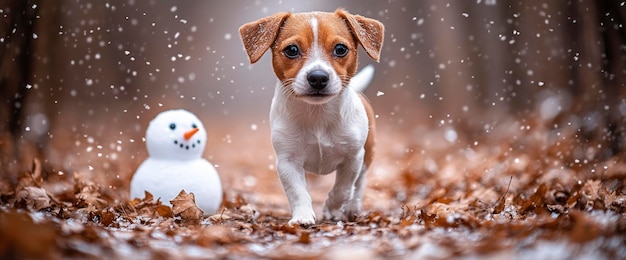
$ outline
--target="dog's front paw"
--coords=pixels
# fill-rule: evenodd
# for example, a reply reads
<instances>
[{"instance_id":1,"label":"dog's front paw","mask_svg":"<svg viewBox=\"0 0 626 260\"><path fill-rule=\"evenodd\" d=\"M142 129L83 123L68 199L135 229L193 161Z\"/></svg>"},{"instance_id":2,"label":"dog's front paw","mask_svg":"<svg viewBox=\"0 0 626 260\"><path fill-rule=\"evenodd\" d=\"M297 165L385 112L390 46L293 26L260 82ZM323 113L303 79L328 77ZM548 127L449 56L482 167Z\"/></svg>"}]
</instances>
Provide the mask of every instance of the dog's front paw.
<instances>
[{"instance_id":1,"label":"dog's front paw","mask_svg":"<svg viewBox=\"0 0 626 260\"><path fill-rule=\"evenodd\" d=\"M324 207L324 212L323 210L325 220L337 221L342 220L354 221L358 216L361 211L361 204L359 200L351 200L346 202L338 207L333 207L329 205L333 205L327 201Z\"/></svg>"},{"instance_id":2,"label":"dog's front paw","mask_svg":"<svg viewBox=\"0 0 626 260\"><path fill-rule=\"evenodd\" d=\"M352 220L355 218L360 214L362 206L361 205L361 200L359 199L354 199L347 202L344 206L345 210L345 214L348 218Z\"/></svg>"},{"instance_id":3,"label":"dog's front paw","mask_svg":"<svg viewBox=\"0 0 626 260\"><path fill-rule=\"evenodd\" d=\"M292 217L288 222L289 225L298 225L305 226L314 225L315 223L315 214L312 209L309 211L302 211L294 212L292 213Z\"/></svg>"},{"instance_id":4,"label":"dog's front paw","mask_svg":"<svg viewBox=\"0 0 626 260\"><path fill-rule=\"evenodd\" d=\"M315 219L313 218L298 218L292 217L292 219L288 221L288 224L291 225L309 226L315 224Z\"/></svg>"},{"instance_id":5,"label":"dog's front paw","mask_svg":"<svg viewBox=\"0 0 626 260\"><path fill-rule=\"evenodd\" d=\"M350 200L345 206L344 216L350 221L355 221L359 216L361 212L361 204L360 200Z\"/></svg>"},{"instance_id":6,"label":"dog's front paw","mask_svg":"<svg viewBox=\"0 0 626 260\"><path fill-rule=\"evenodd\" d=\"M324 220L337 221L338 221L344 218L344 215L341 209L331 209L326 205L325 204L323 212L323 216Z\"/></svg>"}]
</instances>

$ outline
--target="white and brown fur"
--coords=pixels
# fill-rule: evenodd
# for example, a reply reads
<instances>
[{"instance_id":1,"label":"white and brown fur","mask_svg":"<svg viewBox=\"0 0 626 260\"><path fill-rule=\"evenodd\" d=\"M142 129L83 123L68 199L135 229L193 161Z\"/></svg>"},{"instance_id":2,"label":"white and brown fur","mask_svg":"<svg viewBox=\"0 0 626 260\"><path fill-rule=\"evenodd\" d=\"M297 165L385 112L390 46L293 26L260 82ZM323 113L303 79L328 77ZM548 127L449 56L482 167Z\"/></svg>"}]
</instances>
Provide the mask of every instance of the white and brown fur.
<instances>
[{"instance_id":1,"label":"white and brown fur","mask_svg":"<svg viewBox=\"0 0 626 260\"><path fill-rule=\"evenodd\" d=\"M373 110L366 97L361 93L365 86L353 86L349 84L357 69L357 48L360 44L372 59L378 62L383 41L384 27L380 22L339 9L334 12L280 13L243 25L240 30L245 49L251 62L255 64L269 48L272 53L272 65L278 80L270 112L270 122L272 141L276 154L278 174L290 204L292 217L288 224L310 225L315 223L315 216L310 195L306 187L305 173L329 174L336 171L336 179L324 207L324 218L331 220L353 219L361 210L361 202L366 172L372 161L375 129Z\"/></svg>"}]
</instances>

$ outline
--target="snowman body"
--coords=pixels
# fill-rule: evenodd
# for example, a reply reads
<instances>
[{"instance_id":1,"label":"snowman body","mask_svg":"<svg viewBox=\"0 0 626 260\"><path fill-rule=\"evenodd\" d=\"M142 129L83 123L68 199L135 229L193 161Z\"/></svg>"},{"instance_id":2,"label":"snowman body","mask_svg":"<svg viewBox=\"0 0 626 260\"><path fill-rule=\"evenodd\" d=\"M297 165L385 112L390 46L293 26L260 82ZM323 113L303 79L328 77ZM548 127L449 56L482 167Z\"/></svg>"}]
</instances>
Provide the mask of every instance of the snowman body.
<instances>
[{"instance_id":1,"label":"snowman body","mask_svg":"<svg viewBox=\"0 0 626 260\"><path fill-rule=\"evenodd\" d=\"M207 215L216 214L222 202L222 188L219 176L213 165L201 157L206 144L206 131L198 118L187 110L169 110L159 114L151 121L146 132L146 143L149 156L137 169L131 181L130 192L131 198L143 198L145 190L150 192L156 199L160 199L164 205L171 205L170 200L174 199L183 188L187 193L194 193L196 205Z\"/></svg>"}]
</instances>

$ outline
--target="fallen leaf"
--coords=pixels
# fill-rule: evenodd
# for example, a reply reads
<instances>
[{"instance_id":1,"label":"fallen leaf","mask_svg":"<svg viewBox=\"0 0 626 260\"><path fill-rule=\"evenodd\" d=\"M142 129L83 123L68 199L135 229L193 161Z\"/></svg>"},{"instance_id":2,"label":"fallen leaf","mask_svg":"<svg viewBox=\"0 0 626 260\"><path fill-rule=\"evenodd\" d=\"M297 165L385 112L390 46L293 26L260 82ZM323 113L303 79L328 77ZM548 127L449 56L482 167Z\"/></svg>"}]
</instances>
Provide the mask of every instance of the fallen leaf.
<instances>
[{"instance_id":1,"label":"fallen leaf","mask_svg":"<svg viewBox=\"0 0 626 260\"><path fill-rule=\"evenodd\" d=\"M188 193L184 190L180 190L182 191L172 200L170 202L172 205L172 209L174 216L181 217L182 220L195 222L200 220L204 212L195 204L195 197L193 193Z\"/></svg>"},{"instance_id":2,"label":"fallen leaf","mask_svg":"<svg viewBox=\"0 0 626 260\"><path fill-rule=\"evenodd\" d=\"M159 216L166 217L168 218L173 217L173 212L171 207L163 205L159 203L156 207L156 212Z\"/></svg>"},{"instance_id":3,"label":"fallen leaf","mask_svg":"<svg viewBox=\"0 0 626 260\"><path fill-rule=\"evenodd\" d=\"M300 237L299 237L297 242L299 243L306 244L310 244L311 242L310 233L308 232L301 232Z\"/></svg>"},{"instance_id":4,"label":"fallen leaf","mask_svg":"<svg viewBox=\"0 0 626 260\"><path fill-rule=\"evenodd\" d=\"M600 180L587 180L582 188L583 194L591 201L598 199L599 199L599 191L602 185Z\"/></svg>"},{"instance_id":5,"label":"fallen leaf","mask_svg":"<svg viewBox=\"0 0 626 260\"><path fill-rule=\"evenodd\" d=\"M16 185L16 190L21 190L25 188L26 187L32 186L37 187L41 187L43 182L41 164L39 160L34 158L33 162L33 166L30 172L25 172L19 180L17 186Z\"/></svg>"},{"instance_id":6,"label":"fallen leaf","mask_svg":"<svg viewBox=\"0 0 626 260\"><path fill-rule=\"evenodd\" d=\"M154 198L152 194L150 192L146 191L144 191L144 197L143 201L153 201L153 197Z\"/></svg>"},{"instance_id":7,"label":"fallen leaf","mask_svg":"<svg viewBox=\"0 0 626 260\"><path fill-rule=\"evenodd\" d=\"M197 244L201 246L208 247L212 246L216 244L223 244L232 243L234 240L232 229L224 226L206 226L201 229L198 233L196 240L195 238Z\"/></svg>"},{"instance_id":8,"label":"fallen leaf","mask_svg":"<svg viewBox=\"0 0 626 260\"><path fill-rule=\"evenodd\" d=\"M97 209L104 209L108 204L108 202L100 198L100 194L97 190L97 187L93 186L85 186L80 192L75 195L76 201L77 206L82 207L87 207Z\"/></svg>"},{"instance_id":9,"label":"fallen leaf","mask_svg":"<svg viewBox=\"0 0 626 260\"><path fill-rule=\"evenodd\" d=\"M536 190L534 194L529 198L529 200L522 204L521 209L520 207L520 212L525 213L526 213L531 210L534 210L543 206L542 200L545 195L547 191L547 185L543 182Z\"/></svg>"},{"instance_id":10,"label":"fallen leaf","mask_svg":"<svg viewBox=\"0 0 626 260\"><path fill-rule=\"evenodd\" d=\"M220 213L213 215L209 216L209 219L213 222L221 222L226 221L232 218L227 214L221 213Z\"/></svg>"},{"instance_id":11,"label":"fallen leaf","mask_svg":"<svg viewBox=\"0 0 626 260\"><path fill-rule=\"evenodd\" d=\"M52 203L51 199L45 190L42 188L32 186L28 186L18 191L16 197L17 201L24 203L28 206L26 207L32 208L38 211L42 209L51 207Z\"/></svg>"},{"instance_id":12,"label":"fallen leaf","mask_svg":"<svg viewBox=\"0 0 626 260\"><path fill-rule=\"evenodd\" d=\"M500 197L493 208L493 214L498 214L504 210L505 206L505 198L506 196L509 192L512 180L512 175L509 180L509 181L506 192Z\"/></svg>"},{"instance_id":13,"label":"fallen leaf","mask_svg":"<svg viewBox=\"0 0 626 260\"><path fill-rule=\"evenodd\" d=\"M115 219L115 215L113 212L109 211L102 211L100 214L100 223L104 226L110 226L113 222Z\"/></svg>"},{"instance_id":14,"label":"fallen leaf","mask_svg":"<svg viewBox=\"0 0 626 260\"><path fill-rule=\"evenodd\" d=\"M40 160L38 158L34 158L33 161L33 167L31 172L31 176L34 181L39 185L41 185L43 181L42 172L42 168Z\"/></svg>"},{"instance_id":15,"label":"fallen leaf","mask_svg":"<svg viewBox=\"0 0 626 260\"><path fill-rule=\"evenodd\" d=\"M86 180L78 173L74 173L73 177L74 181L74 190L76 191L75 200L76 205L80 208L86 208L90 211L103 209L108 205L107 201L101 198L100 189L98 184L90 180Z\"/></svg>"}]
</instances>

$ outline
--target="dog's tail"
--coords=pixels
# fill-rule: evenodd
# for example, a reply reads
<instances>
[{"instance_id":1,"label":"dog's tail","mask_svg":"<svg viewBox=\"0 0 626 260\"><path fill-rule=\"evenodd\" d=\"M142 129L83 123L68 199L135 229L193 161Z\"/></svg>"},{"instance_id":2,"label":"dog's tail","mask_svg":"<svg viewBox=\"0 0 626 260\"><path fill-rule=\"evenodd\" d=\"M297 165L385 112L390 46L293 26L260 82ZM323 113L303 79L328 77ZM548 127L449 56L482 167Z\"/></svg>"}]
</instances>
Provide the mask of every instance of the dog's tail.
<instances>
[{"instance_id":1,"label":"dog's tail","mask_svg":"<svg viewBox=\"0 0 626 260\"><path fill-rule=\"evenodd\" d=\"M365 67L359 72L352 77L348 86L359 92L363 92L366 89L373 78L374 74L374 66L370 64Z\"/></svg>"}]
</instances>

